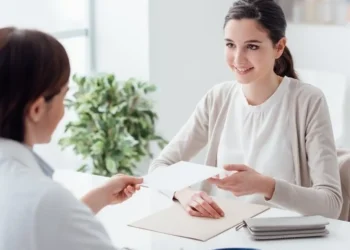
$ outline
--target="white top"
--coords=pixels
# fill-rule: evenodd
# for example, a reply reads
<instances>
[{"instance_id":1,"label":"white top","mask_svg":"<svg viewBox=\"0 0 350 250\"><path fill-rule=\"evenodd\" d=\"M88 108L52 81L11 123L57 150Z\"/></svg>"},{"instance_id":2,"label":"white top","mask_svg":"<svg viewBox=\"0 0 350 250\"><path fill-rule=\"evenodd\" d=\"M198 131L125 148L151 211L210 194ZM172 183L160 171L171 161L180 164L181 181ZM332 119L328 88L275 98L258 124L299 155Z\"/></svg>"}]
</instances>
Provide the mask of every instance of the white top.
<instances>
[{"instance_id":1,"label":"white top","mask_svg":"<svg viewBox=\"0 0 350 250\"><path fill-rule=\"evenodd\" d=\"M110 250L114 249L108 236L101 223L95 219L94 215L90 209L78 200L67 190L47 176L50 172L48 166L43 165L43 161L38 158L31 150L23 145L13 141L0 139L0 250L15 250L75 250L79 249L90 250Z\"/></svg>"},{"instance_id":2,"label":"white top","mask_svg":"<svg viewBox=\"0 0 350 250\"><path fill-rule=\"evenodd\" d=\"M218 151L218 167L222 167L227 164L244 164L265 175L284 180L290 183L295 183L295 178L291 143L288 132L289 119L288 112L291 100L289 93L290 89L288 85L291 84L289 78L285 77L282 81L277 89L270 98L260 105L254 106L249 105L243 93L241 84L236 83L230 103L228 114L220 141ZM255 194L253 195L242 196L238 198L250 202L264 204L265 200L263 196ZM216 189L216 194L220 196L235 197L231 192Z\"/></svg>"},{"instance_id":3,"label":"white top","mask_svg":"<svg viewBox=\"0 0 350 250\"><path fill-rule=\"evenodd\" d=\"M296 79L289 78L290 83L287 90L290 107L289 118L290 123L287 131L293 150L293 164L295 172L295 184L275 177L275 187L273 195L269 203L306 215L321 215L332 218L338 218L342 208L343 200L340 178L339 167L329 111L326 99L321 90L309 84L303 83ZM158 168L163 168L174 164L180 161L189 161L203 149L207 149L204 164L210 166L217 166L218 150L225 123L230 115L229 110L232 95L237 95L237 83L230 81L214 85L197 104L195 109L190 117L180 130L161 152L157 158L152 161L149 171L153 171ZM211 195L214 186L207 182L202 182L200 188Z\"/></svg>"}]
</instances>

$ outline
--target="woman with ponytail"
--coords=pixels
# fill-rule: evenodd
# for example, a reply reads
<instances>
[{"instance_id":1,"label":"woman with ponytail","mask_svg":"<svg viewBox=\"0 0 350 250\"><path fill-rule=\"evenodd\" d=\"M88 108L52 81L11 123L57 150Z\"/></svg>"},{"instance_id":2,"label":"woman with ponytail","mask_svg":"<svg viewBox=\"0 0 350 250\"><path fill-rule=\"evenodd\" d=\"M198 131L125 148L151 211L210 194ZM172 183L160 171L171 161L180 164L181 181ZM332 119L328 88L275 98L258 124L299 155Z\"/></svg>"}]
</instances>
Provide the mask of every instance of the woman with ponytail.
<instances>
[{"instance_id":1,"label":"woman with ponytail","mask_svg":"<svg viewBox=\"0 0 350 250\"><path fill-rule=\"evenodd\" d=\"M286 45L286 20L281 7L272 0L239 0L234 2L225 19L224 26L225 55L228 66L234 73L236 80L222 83L215 86L201 99L190 118L178 133L151 164L150 170L168 166L180 161L188 161L207 145L208 152L204 164L226 169L226 175L213 178L202 183L202 191L195 191L190 188L175 192L169 190L163 192L170 197L179 201L189 214L203 217L220 218L225 213L211 198L209 194L243 200L249 202L287 209L306 215L321 215L332 218L338 218L341 210L342 200L339 172L331 122L326 100L323 93L315 87L299 81L294 69L292 56Z\"/></svg>"}]
</instances>

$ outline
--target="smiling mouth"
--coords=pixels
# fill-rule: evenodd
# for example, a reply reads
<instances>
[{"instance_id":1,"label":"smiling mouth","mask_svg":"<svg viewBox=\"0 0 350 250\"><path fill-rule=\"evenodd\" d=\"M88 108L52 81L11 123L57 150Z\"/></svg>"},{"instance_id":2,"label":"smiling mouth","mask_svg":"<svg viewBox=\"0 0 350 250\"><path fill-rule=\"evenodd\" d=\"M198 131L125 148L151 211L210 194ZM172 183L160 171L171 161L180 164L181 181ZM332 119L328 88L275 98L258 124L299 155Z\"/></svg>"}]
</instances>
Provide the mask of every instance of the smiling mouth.
<instances>
[{"instance_id":1,"label":"smiling mouth","mask_svg":"<svg viewBox=\"0 0 350 250\"><path fill-rule=\"evenodd\" d=\"M242 75L246 74L251 71L254 67L239 68L238 68L234 66L235 71L240 74Z\"/></svg>"}]
</instances>

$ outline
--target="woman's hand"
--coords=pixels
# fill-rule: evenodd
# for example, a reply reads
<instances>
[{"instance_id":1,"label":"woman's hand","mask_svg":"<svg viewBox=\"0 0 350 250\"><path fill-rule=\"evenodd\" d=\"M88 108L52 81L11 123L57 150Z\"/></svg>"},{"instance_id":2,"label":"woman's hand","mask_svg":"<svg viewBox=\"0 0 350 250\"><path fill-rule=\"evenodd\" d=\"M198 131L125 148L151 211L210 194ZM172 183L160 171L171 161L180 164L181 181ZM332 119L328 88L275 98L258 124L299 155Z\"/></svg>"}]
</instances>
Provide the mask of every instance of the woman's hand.
<instances>
[{"instance_id":1,"label":"woman's hand","mask_svg":"<svg viewBox=\"0 0 350 250\"><path fill-rule=\"evenodd\" d=\"M230 171L237 171L222 179L216 178L210 178L209 182L216 185L218 188L232 192L236 196L240 196L254 194L258 193L264 195L267 200L272 198L275 187L275 180L270 177L262 175L251 168L247 166L239 164L232 164L224 166L225 170Z\"/></svg>"},{"instance_id":2,"label":"woman's hand","mask_svg":"<svg viewBox=\"0 0 350 250\"><path fill-rule=\"evenodd\" d=\"M103 186L101 187L105 190L104 191L107 196L107 201L108 205L121 203L123 202L132 196L136 191L140 189L140 184L142 184L143 180L144 179L140 178L124 175L119 174L114 176Z\"/></svg>"},{"instance_id":3,"label":"woman's hand","mask_svg":"<svg viewBox=\"0 0 350 250\"><path fill-rule=\"evenodd\" d=\"M136 191L140 189L140 183L141 185L144 179L140 178L124 175L119 174L114 176L107 181L104 185L91 191L81 199L88 206L89 206L94 213L98 213L102 208L108 205L122 203L133 195Z\"/></svg>"},{"instance_id":4,"label":"woman's hand","mask_svg":"<svg viewBox=\"0 0 350 250\"><path fill-rule=\"evenodd\" d=\"M211 197L204 192L200 192L189 189L185 189L175 193L175 198L179 201L182 206L191 216L202 217L214 218L218 219L224 216L223 210L215 203Z\"/></svg>"}]
</instances>

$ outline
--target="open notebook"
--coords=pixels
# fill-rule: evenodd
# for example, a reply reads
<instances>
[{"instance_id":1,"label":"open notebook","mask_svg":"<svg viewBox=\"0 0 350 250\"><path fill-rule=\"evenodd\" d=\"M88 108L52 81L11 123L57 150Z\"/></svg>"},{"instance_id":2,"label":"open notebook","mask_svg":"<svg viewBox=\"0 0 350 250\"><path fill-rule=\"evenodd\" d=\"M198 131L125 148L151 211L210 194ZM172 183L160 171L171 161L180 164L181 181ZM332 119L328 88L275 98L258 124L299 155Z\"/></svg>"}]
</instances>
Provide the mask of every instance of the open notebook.
<instances>
[{"instance_id":1,"label":"open notebook","mask_svg":"<svg viewBox=\"0 0 350 250\"><path fill-rule=\"evenodd\" d=\"M175 203L170 207L132 223L129 226L148 230L171 235L189 238L202 241L206 241L235 226L243 221L244 219L253 217L267 210L267 206L258 205L245 203L231 199L212 197L225 212L225 216L220 219L203 218L193 217L186 213L179 203Z\"/></svg>"}]
</instances>

